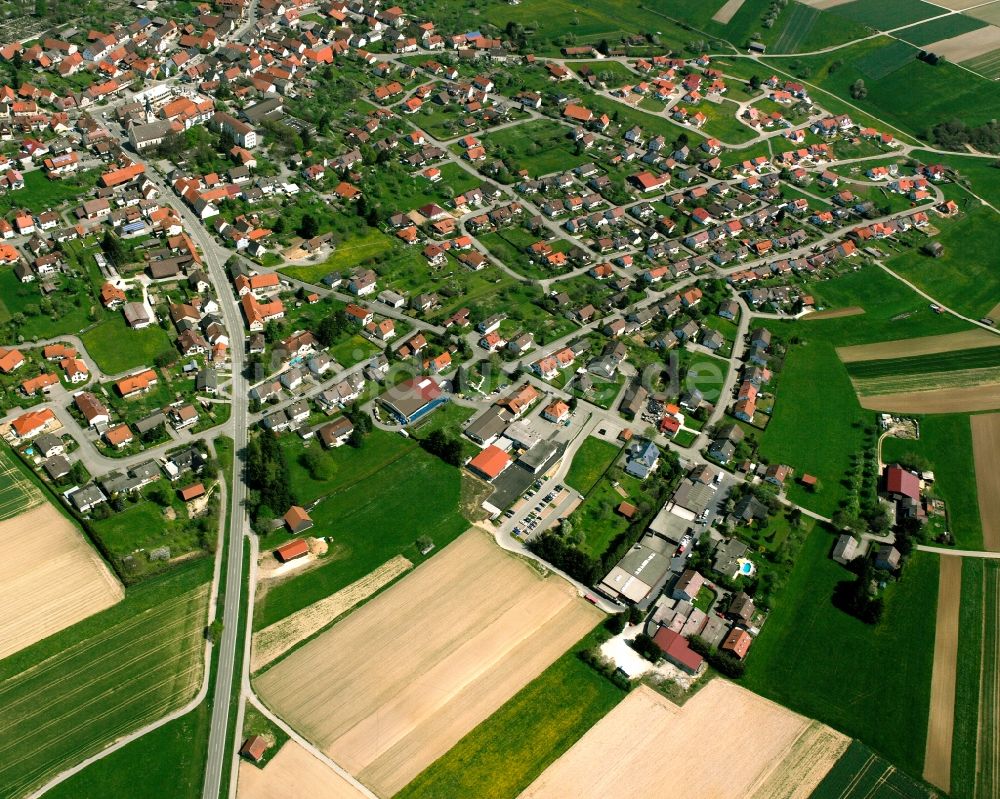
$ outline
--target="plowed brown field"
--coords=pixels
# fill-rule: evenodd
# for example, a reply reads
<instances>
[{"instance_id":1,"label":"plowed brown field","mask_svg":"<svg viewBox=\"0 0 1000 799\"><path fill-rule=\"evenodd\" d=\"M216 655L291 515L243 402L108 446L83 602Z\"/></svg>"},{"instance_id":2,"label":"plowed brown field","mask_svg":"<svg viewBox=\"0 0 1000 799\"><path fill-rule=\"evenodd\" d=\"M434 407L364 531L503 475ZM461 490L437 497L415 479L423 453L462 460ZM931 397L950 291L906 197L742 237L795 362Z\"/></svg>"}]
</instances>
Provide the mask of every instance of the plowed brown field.
<instances>
[{"instance_id":1,"label":"plowed brown field","mask_svg":"<svg viewBox=\"0 0 1000 799\"><path fill-rule=\"evenodd\" d=\"M541 672L597 623L604 614L578 597L571 586L554 575L544 579L526 562L501 550L487 533L473 529L354 613L265 672L257 681L259 695L284 719L377 794L389 796L400 789Z\"/></svg>"},{"instance_id":2,"label":"plowed brown field","mask_svg":"<svg viewBox=\"0 0 1000 799\"><path fill-rule=\"evenodd\" d=\"M680 708L647 686L640 686L557 760L522 794L522 799L654 799L682 795L687 799L806 799L849 745L849 738L727 681L717 678ZM713 747L719 752L739 752L739 757L711 757L705 747Z\"/></svg>"}]
</instances>

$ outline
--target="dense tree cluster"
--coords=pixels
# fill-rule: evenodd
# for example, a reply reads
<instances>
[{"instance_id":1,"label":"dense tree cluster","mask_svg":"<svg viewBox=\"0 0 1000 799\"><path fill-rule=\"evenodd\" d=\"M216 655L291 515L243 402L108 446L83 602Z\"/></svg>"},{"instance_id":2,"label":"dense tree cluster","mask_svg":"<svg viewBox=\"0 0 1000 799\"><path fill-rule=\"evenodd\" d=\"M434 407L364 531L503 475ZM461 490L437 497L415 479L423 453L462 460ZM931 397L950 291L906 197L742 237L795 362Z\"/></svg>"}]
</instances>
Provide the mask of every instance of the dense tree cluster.
<instances>
[{"instance_id":1,"label":"dense tree cluster","mask_svg":"<svg viewBox=\"0 0 1000 799\"><path fill-rule=\"evenodd\" d=\"M272 432L266 431L260 435L251 438L247 445L245 478L250 491L249 505L251 518L255 523L273 518L285 512L291 505L296 504L289 473L278 438Z\"/></svg>"},{"instance_id":2,"label":"dense tree cluster","mask_svg":"<svg viewBox=\"0 0 1000 799\"><path fill-rule=\"evenodd\" d=\"M1000 122L993 120L976 127L970 127L963 120L954 119L949 121L938 123L925 136L941 148L961 151L966 149L966 145L971 145L974 149L985 152L1000 153Z\"/></svg>"}]
</instances>

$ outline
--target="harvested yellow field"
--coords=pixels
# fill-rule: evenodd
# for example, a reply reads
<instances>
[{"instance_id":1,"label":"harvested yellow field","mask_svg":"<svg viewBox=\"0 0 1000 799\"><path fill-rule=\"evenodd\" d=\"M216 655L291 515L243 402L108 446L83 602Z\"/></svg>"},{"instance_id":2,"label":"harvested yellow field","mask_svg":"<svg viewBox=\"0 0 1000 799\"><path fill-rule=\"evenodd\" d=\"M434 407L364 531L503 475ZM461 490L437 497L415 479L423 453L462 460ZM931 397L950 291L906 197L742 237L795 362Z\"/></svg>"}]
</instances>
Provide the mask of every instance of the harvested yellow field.
<instances>
[{"instance_id":1,"label":"harvested yellow field","mask_svg":"<svg viewBox=\"0 0 1000 799\"><path fill-rule=\"evenodd\" d=\"M259 695L269 706L340 765L381 796L393 795L566 651L604 616L601 612L578 597L571 586L557 577L542 578L528 563L500 549L488 534L473 529L354 613L270 668L256 681Z\"/></svg>"},{"instance_id":2,"label":"harvested yellow field","mask_svg":"<svg viewBox=\"0 0 1000 799\"><path fill-rule=\"evenodd\" d=\"M647 686L640 686L557 760L521 795L523 799L651 799L679 795L678 768L682 768L684 799L806 799L850 744L848 737L724 680L716 678L680 708ZM720 760L706 755L706 742L713 742L727 752L740 754Z\"/></svg>"},{"instance_id":3,"label":"harvested yellow field","mask_svg":"<svg viewBox=\"0 0 1000 799\"><path fill-rule=\"evenodd\" d=\"M905 413L949 413L982 411L1000 408L1000 384L993 383L985 385L937 389L925 391L910 391L889 393L859 397L861 407L871 410Z\"/></svg>"},{"instance_id":4,"label":"harvested yellow field","mask_svg":"<svg viewBox=\"0 0 1000 799\"><path fill-rule=\"evenodd\" d=\"M366 576L330 596L318 601L254 634L252 639L251 672L257 671L300 642L307 639L338 617L375 593L398 576L412 568L412 563L403 556L396 556Z\"/></svg>"},{"instance_id":5,"label":"harvested yellow field","mask_svg":"<svg viewBox=\"0 0 1000 799\"><path fill-rule=\"evenodd\" d=\"M934 656L932 675L930 705L923 774L924 780L948 793L951 789L951 768L956 684L962 561L959 557L941 557L938 599L936 616Z\"/></svg>"},{"instance_id":6,"label":"harvested yellow field","mask_svg":"<svg viewBox=\"0 0 1000 799\"><path fill-rule=\"evenodd\" d=\"M1000 336L980 328L968 331L860 345L837 347L838 358L844 363L907 357L961 350L995 346L1000 345Z\"/></svg>"},{"instance_id":7,"label":"harvested yellow field","mask_svg":"<svg viewBox=\"0 0 1000 799\"><path fill-rule=\"evenodd\" d=\"M970 59L993 51L1000 48L1000 28L989 25L985 27L927 45L922 48L937 55L947 57L950 61L958 62Z\"/></svg>"},{"instance_id":8,"label":"harvested yellow field","mask_svg":"<svg viewBox=\"0 0 1000 799\"><path fill-rule=\"evenodd\" d=\"M307 797L311 799L363 799L366 795L324 763L315 757L305 748L293 740L288 740L274 757L261 769L248 762L240 762L238 778L237 799L289 799L293 797Z\"/></svg>"},{"instance_id":9,"label":"harvested yellow field","mask_svg":"<svg viewBox=\"0 0 1000 799\"><path fill-rule=\"evenodd\" d=\"M20 650L120 601L124 595L122 587L75 526L46 501L18 516L0 522L0 549L6 554L5 575L0 584L0 605L4 610L0 623L0 659Z\"/></svg>"},{"instance_id":10,"label":"harvested yellow field","mask_svg":"<svg viewBox=\"0 0 1000 799\"><path fill-rule=\"evenodd\" d=\"M1000 551L1000 414L972 415L971 424L979 509L983 532L984 549L988 551Z\"/></svg>"},{"instance_id":11,"label":"harvested yellow field","mask_svg":"<svg viewBox=\"0 0 1000 799\"><path fill-rule=\"evenodd\" d=\"M713 15L712 20L719 23L725 24L729 23L734 16L744 4L745 0L729 0Z\"/></svg>"},{"instance_id":12,"label":"harvested yellow field","mask_svg":"<svg viewBox=\"0 0 1000 799\"><path fill-rule=\"evenodd\" d=\"M858 306L847 306L849 307L836 308L810 313L802 317L802 321L842 318L864 314L865 310Z\"/></svg>"},{"instance_id":13,"label":"harvested yellow field","mask_svg":"<svg viewBox=\"0 0 1000 799\"><path fill-rule=\"evenodd\" d=\"M963 10L973 6L982 5L985 0L935 0L935 5L941 6L950 10Z\"/></svg>"},{"instance_id":14,"label":"harvested yellow field","mask_svg":"<svg viewBox=\"0 0 1000 799\"><path fill-rule=\"evenodd\" d=\"M993 25L1000 25L1000 2L994 0L991 2L982 2L977 4L973 7L967 9L967 15Z\"/></svg>"}]
</instances>

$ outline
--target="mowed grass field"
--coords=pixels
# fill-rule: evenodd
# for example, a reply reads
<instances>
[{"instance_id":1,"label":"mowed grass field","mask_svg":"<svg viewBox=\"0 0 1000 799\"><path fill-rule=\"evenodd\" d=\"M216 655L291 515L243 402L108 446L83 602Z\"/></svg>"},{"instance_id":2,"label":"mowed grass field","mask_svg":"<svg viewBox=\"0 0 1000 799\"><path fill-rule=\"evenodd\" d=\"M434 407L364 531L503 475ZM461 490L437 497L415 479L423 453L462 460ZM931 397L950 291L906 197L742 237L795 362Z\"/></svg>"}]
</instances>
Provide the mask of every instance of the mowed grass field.
<instances>
[{"instance_id":1,"label":"mowed grass field","mask_svg":"<svg viewBox=\"0 0 1000 799\"><path fill-rule=\"evenodd\" d=\"M860 740L913 775L922 773L934 645L934 623L938 585L937 556L914 552L899 582L888 587L883 620L874 628L835 608L831 600L837 583L854 577L829 557L836 537L819 525L809 535L798 556L786 586L747 659L747 672L742 682L746 687Z\"/></svg>"},{"instance_id":2,"label":"mowed grass field","mask_svg":"<svg viewBox=\"0 0 1000 799\"><path fill-rule=\"evenodd\" d=\"M143 366L153 366L155 356L171 348L171 342L166 332L156 324L141 330L130 330L120 313L106 319L81 335L81 340L97 366L107 375L113 375Z\"/></svg>"},{"instance_id":3,"label":"mowed grass field","mask_svg":"<svg viewBox=\"0 0 1000 799\"><path fill-rule=\"evenodd\" d=\"M573 168L588 161L590 156L575 153L575 148L569 137L570 128L549 120L535 120L517 126L492 133L482 138L482 143L492 157L502 158L513 167L513 171L526 170L533 178Z\"/></svg>"},{"instance_id":4,"label":"mowed grass field","mask_svg":"<svg viewBox=\"0 0 1000 799\"><path fill-rule=\"evenodd\" d=\"M812 338L821 338L839 347L897 340L964 331L973 329L969 324L949 314L935 314L929 307L929 303L898 280L877 267L865 267L860 270L830 279L810 283L809 288L817 299L817 304L827 308L861 307L866 312L862 315L842 318L810 321L802 334Z\"/></svg>"},{"instance_id":5,"label":"mowed grass field","mask_svg":"<svg viewBox=\"0 0 1000 799\"><path fill-rule=\"evenodd\" d=\"M839 483L850 467L851 459L861 446L861 431L858 424L864 417L846 371L829 343L818 339L790 348L778 380L773 415L761 438L761 453L773 463L782 463L793 467L798 475L809 473L820 478L820 487L811 493L795 481L786 486L790 500L828 517L836 511L841 493Z\"/></svg>"},{"instance_id":6,"label":"mowed grass field","mask_svg":"<svg viewBox=\"0 0 1000 799\"><path fill-rule=\"evenodd\" d=\"M402 790L394 799L464 799L474 796L480 799L515 799L536 777L624 698L626 693L581 661L579 653L596 643L592 633L562 656Z\"/></svg>"},{"instance_id":7,"label":"mowed grass field","mask_svg":"<svg viewBox=\"0 0 1000 799\"><path fill-rule=\"evenodd\" d=\"M992 253L1000 251L1000 227L996 213L972 199L957 218L936 221L941 232L936 238L944 247L944 253L939 259L925 256L913 250L906 251L889 259L885 265L955 311L976 319L989 313L997 304L1000 297L1000 278L989 257L969 257L970 253ZM1000 108L1000 96L997 101Z\"/></svg>"},{"instance_id":8,"label":"mowed grass field","mask_svg":"<svg viewBox=\"0 0 1000 799\"><path fill-rule=\"evenodd\" d=\"M859 741L854 741L811 795L809 799L935 799L937 793L898 769Z\"/></svg>"},{"instance_id":9,"label":"mowed grass field","mask_svg":"<svg viewBox=\"0 0 1000 799\"><path fill-rule=\"evenodd\" d=\"M575 454L565 480L566 484L584 494L588 493L621 452L621 448L611 443L589 435Z\"/></svg>"},{"instance_id":10,"label":"mowed grass field","mask_svg":"<svg viewBox=\"0 0 1000 799\"><path fill-rule=\"evenodd\" d=\"M177 568L170 575L135 588L117 605L0 662L0 712L5 734L0 744L0 797L21 797L65 767L75 764L128 732L182 704L195 694L203 670L202 647L211 563L204 561Z\"/></svg>"},{"instance_id":11,"label":"mowed grass field","mask_svg":"<svg viewBox=\"0 0 1000 799\"><path fill-rule=\"evenodd\" d=\"M434 555L468 527L459 512L461 479L459 471L423 451L413 440L376 429L366 437L364 447L356 449L346 446L325 454L333 468L333 476L327 481L315 481L297 460L302 448L295 436L282 438L299 502L308 504L324 497L310 512L315 524L310 534L329 537L329 551L319 565L271 587L256 600L255 629L261 629L363 577L396 555L402 554L415 565L423 559L415 545L416 539L427 534L435 544ZM284 533L277 533L261 546L273 547L288 540Z\"/></svg>"}]
</instances>

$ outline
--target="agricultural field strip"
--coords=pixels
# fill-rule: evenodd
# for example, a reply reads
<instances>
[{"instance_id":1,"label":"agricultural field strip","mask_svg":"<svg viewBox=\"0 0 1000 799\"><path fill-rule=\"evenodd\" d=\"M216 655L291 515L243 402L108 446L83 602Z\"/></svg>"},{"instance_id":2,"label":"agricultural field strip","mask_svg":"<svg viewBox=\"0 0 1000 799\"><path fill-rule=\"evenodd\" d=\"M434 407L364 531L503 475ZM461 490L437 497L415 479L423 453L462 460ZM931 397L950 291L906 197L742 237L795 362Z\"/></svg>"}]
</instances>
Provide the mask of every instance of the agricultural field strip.
<instances>
[{"instance_id":1,"label":"agricultural field strip","mask_svg":"<svg viewBox=\"0 0 1000 799\"><path fill-rule=\"evenodd\" d=\"M101 679L113 676L129 668L142 659L158 652L190 636L190 630L168 638L163 638L163 632L173 632L175 626L182 626L185 620L180 618L181 624L169 626L156 631L141 639L137 639L136 644L148 638L158 638L163 640L156 646L143 650L142 654L138 655L130 660L119 663L117 667L101 672ZM55 701L44 704L33 706L30 712L23 716L21 721L27 721L38 715L43 714L55 705L85 691L90 687L90 683L81 683L78 687L69 692L58 695ZM50 693L47 685L20 697L5 708L7 712L31 700L40 693ZM0 754L9 749L10 744L0 745ZM73 710L77 710L81 706L75 706Z\"/></svg>"},{"instance_id":2,"label":"agricultural field strip","mask_svg":"<svg viewBox=\"0 0 1000 799\"><path fill-rule=\"evenodd\" d=\"M979 510L983 533L983 549L989 551L1000 551L1000 414L989 414L972 416L970 422L973 444L973 459L975 470Z\"/></svg>"},{"instance_id":3,"label":"agricultural field strip","mask_svg":"<svg viewBox=\"0 0 1000 799\"><path fill-rule=\"evenodd\" d=\"M864 361L854 361L844 364L851 378L870 378L894 375L912 375L933 372L947 372L1000 366L1000 346L995 346L909 357L905 357Z\"/></svg>"},{"instance_id":4,"label":"agricultural field strip","mask_svg":"<svg viewBox=\"0 0 1000 799\"><path fill-rule=\"evenodd\" d=\"M961 332L908 338L836 347L838 357L846 364L851 362L906 358L941 353L955 352L969 349L998 346L1000 339L997 334L979 328Z\"/></svg>"},{"instance_id":5,"label":"agricultural field strip","mask_svg":"<svg viewBox=\"0 0 1000 799\"><path fill-rule=\"evenodd\" d=\"M89 638L83 643L62 651L25 671L17 673L0 681L0 701L10 688L7 684L30 677L34 678L48 670L62 665L62 661L82 654L116 636L146 623L149 619L157 617L163 612L173 609L187 602L189 598L185 593L167 603L145 611L126 622L116 624L99 634Z\"/></svg>"},{"instance_id":6,"label":"agricultural field strip","mask_svg":"<svg viewBox=\"0 0 1000 799\"><path fill-rule=\"evenodd\" d=\"M979 383L969 386L958 385L942 388L939 380L938 386L932 389L901 391L879 394L860 395L859 400L862 407L869 410L888 411L919 414L934 413L961 413L994 410L1000 409L1000 383L993 382Z\"/></svg>"},{"instance_id":7,"label":"agricultural field strip","mask_svg":"<svg viewBox=\"0 0 1000 799\"><path fill-rule=\"evenodd\" d=\"M792 3L791 12L784 29L773 46L773 52L794 52L800 43L811 30L819 16L819 12L803 3Z\"/></svg>"},{"instance_id":8,"label":"agricultural field strip","mask_svg":"<svg viewBox=\"0 0 1000 799\"><path fill-rule=\"evenodd\" d=\"M3 786L0 790L11 790L11 796L20 797L64 766L74 765L100 749L140 726L163 716L177 705L176 698L171 696L156 704L148 706L144 711L142 716L130 716L123 722L114 727L102 728L102 743L98 744L88 741L73 749L64 751L32 769L19 771L19 779L15 782L3 782ZM58 743L80 733L80 728L74 728L57 737L50 740L46 743ZM114 712L116 708L96 716L89 717L88 721L100 721ZM135 697L140 698L149 692L145 691ZM178 676L186 676L187 670L180 672Z\"/></svg>"},{"instance_id":9,"label":"agricultural field strip","mask_svg":"<svg viewBox=\"0 0 1000 799\"><path fill-rule=\"evenodd\" d=\"M176 705L177 695L171 694L160 702L145 709L141 715L130 717L123 723L110 730L104 731L102 737L109 743L148 720L156 719ZM88 742L69 753L60 753L32 770L23 772L23 777L16 785L26 789L60 764L77 762L84 753L94 751L96 745L92 742ZM124 704L110 708L101 714L87 716L85 724L70 728L60 735L46 738L46 745L59 743L79 733L79 727L92 724L122 710ZM164 661L161 665L142 676L147 677L155 673L165 666L164 675L174 679L185 678L201 671L202 665L199 661L184 669L177 671L175 661ZM139 693L133 693L129 698L130 704L161 688L160 684L154 684ZM2 774L35 753L31 752L5 764ZM110 693L117 693L120 689L115 687L98 698L103 698ZM66 720L68 715L57 719L61 722Z\"/></svg>"},{"instance_id":10,"label":"agricultural field strip","mask_svg":"<svg viewBox=\"0 0 1000 799\"><path fill-rule=\"evenodd\" d=\"M687 763L685 796L694 799L743 799L747 797L804 797L818 784L850 745L850 739L831 728L797 714L727 681L713 680L681 708L646 686L639 686L542 773L521 796L534 799L573 796L583 799L616 794L617 785L628 784L636 799L670 794L676 776L667 762L655 754L670 750L677 761ZM713 767L710 760L697 758L697 748L707 736L718 736L744 754L725 772Z\"/></svg>"},{"instance_id":11,"label":"agricultural field strip","mask_svg":"<svg viewBox=\"0 0 1000 799\"><path fill-rule=\"evenodd\" d=\"M918 393L922 391L932 391L948 388L963 388L983 386L1000 382L1000 367L979 369L970 369L959 371L933 373L929 375L904 375L854 380L855 387L861 396L874 396L907 391Z\"/></svg>"},{"instance_id":12,"label":"agricultural field strip","mask_svg":"<svg viewBox=\"0 0 1000 799\"><path fill-rule=\"evenodd\" d=\"M1 456L0 461L0 520L5 520L13 517L40 504L43 500L41 493L36 486L32 483L18 470L17 466L9 461L6 456Z\"/></svg>"},{"instance_id":13,"label":"agricultural field strip","mask_svg":"<svg viewBox=\"0 0 1000 799\"><path fill-rule=\"evenodd\" d=\"M1000 567L994 563L986 563L984 568L983 615L980 694L979 711L979 732L977 744L977 782L974 797L985 799L995 796L1000 784L1000 730L996 729L1000 721L1000 635L997 630L1000 623Z\"/></svg>"},{"instance_id":14,"label":"agricultural field strip","mask_svg":"<svg viewBox=\"0 0 1000 799\"><path fill-rule=\"evenodd\" d=\"M162 690L165 682L174 686L160 702L142 709L141 713L127 714L124 722L111 729L101 729L101 741L107 742L134 728L143 720L159 716L175 705L179 696L187 691L192 677L202 669L201 659L195 659L187 668L178 669L178 661L188 656L186 652L180 652L177 657L155 660L153 665L137 674L135 678L116 683L85 702L73 704L69 710L55 716L41 726L25 730L17 729L19 725L27 724L41 712L47 711L57 702L62 703L98 682L112 677L122 669L132 667L145 658L155 657L163 646L144 650L141 654L110 671L102 671L98 666L109 657L119 658L119 650L112 650L103 658L84 664L61 679L62 684L75 685L81 672L97 672L98 676L89 682L81 680L78 687L68 693L56 696L53 702L40 706L18 719L12 719L8 708L3 709L10 741L0 748L0 786L16 788L18 793L31 787L35 782L58 766L94 750L96 742L85 739L80 746L68 752L55 746L109 716L123 711L151 693ZM64 724L94 703L128 690L133 684L151 681L150 686L136 693L127 694L127 701L115 704L102 713L86 716L81 723L71 723L63 734L46 737L42 746L28 749L17 758L5 753L13 746L23 747L25 742L54 726ZM19 678L35 679L49 669L65 660L64 654L75 657L88 651L93 645L92 641L85 646L73 648L44 662L37 667L3 682L3 694L18 687L16 683ZM53 748L53 755L32 769L21 769L19 780L12 784L4 776L24 761L36 755L38 748ZM156 628L152 633L129 642L130 647L173 630L173 625ZM200 635L198 626L181 635L168 639L162 646L172 645L186 638L194 640ZM38 696L39 692L51 692L51 685L43 685L15 701L14 707ZM187 592L159 610L193 601L192 592ZM154 621L160 614L152 611L139 617L145 624ZM135 622L131 621L111 629L120 633L135 627ZM107 633L95 637L102 642L108 639ZM182 623L190 622L183 615L177 619Z\"/></svg>"},{"instance_id":15,"label":"agricultural field strip","mask_svg":"<svg viewBox=\"0 0 1000 799\"><path fill-rule=\"evenodd\" d=\"M871 789L865 785L863 794L858 793L858 786L862 786L867 780L872 769L881 764L880 759L872 753L844 788L838 795L838 799L852 799L856 794L867 798L876 796L879 787L885 784L887 779L893 773L893 767L889 765L882 766L882 771L875 779Z\"/></svg>"},{"instance_id":16,"label":"agricultural field strip","mask_svg":"<svg viewBox=\"0 0 1000 799\"><path fill-rule=\"evenodd\" d=\"M1000 48L973 58L960 62L963 66L988 78L992 79L1000 76Z\"/></svg>"},{"instance_id":17,"label":"agricultural field strip","mask_svg":"<svg viewBox=\"0 0 1000 799\"><path fill-rule=\"evenodd\" d=\"M253 634L251 662L251 671L255 672L275 659L372 595L400 575L412 568L413 563L399 554L372 572L328 597L324 598Z\"/></svg>"},{"instance_id":18,"label":"agricultural field strip","mask_svg":"<svg viewBox=\"0 0 1000 799\"><path fill-rule=\"evenodd\" d=\"M962 558L946 557L940 560L939 586L935 628L934 661L931 683L930 710L928 719L923 776L925 780L947 792L951 791L951 767L954 727L959 624L959 612L962 576Z\"/></svg>"}]
</instances>

